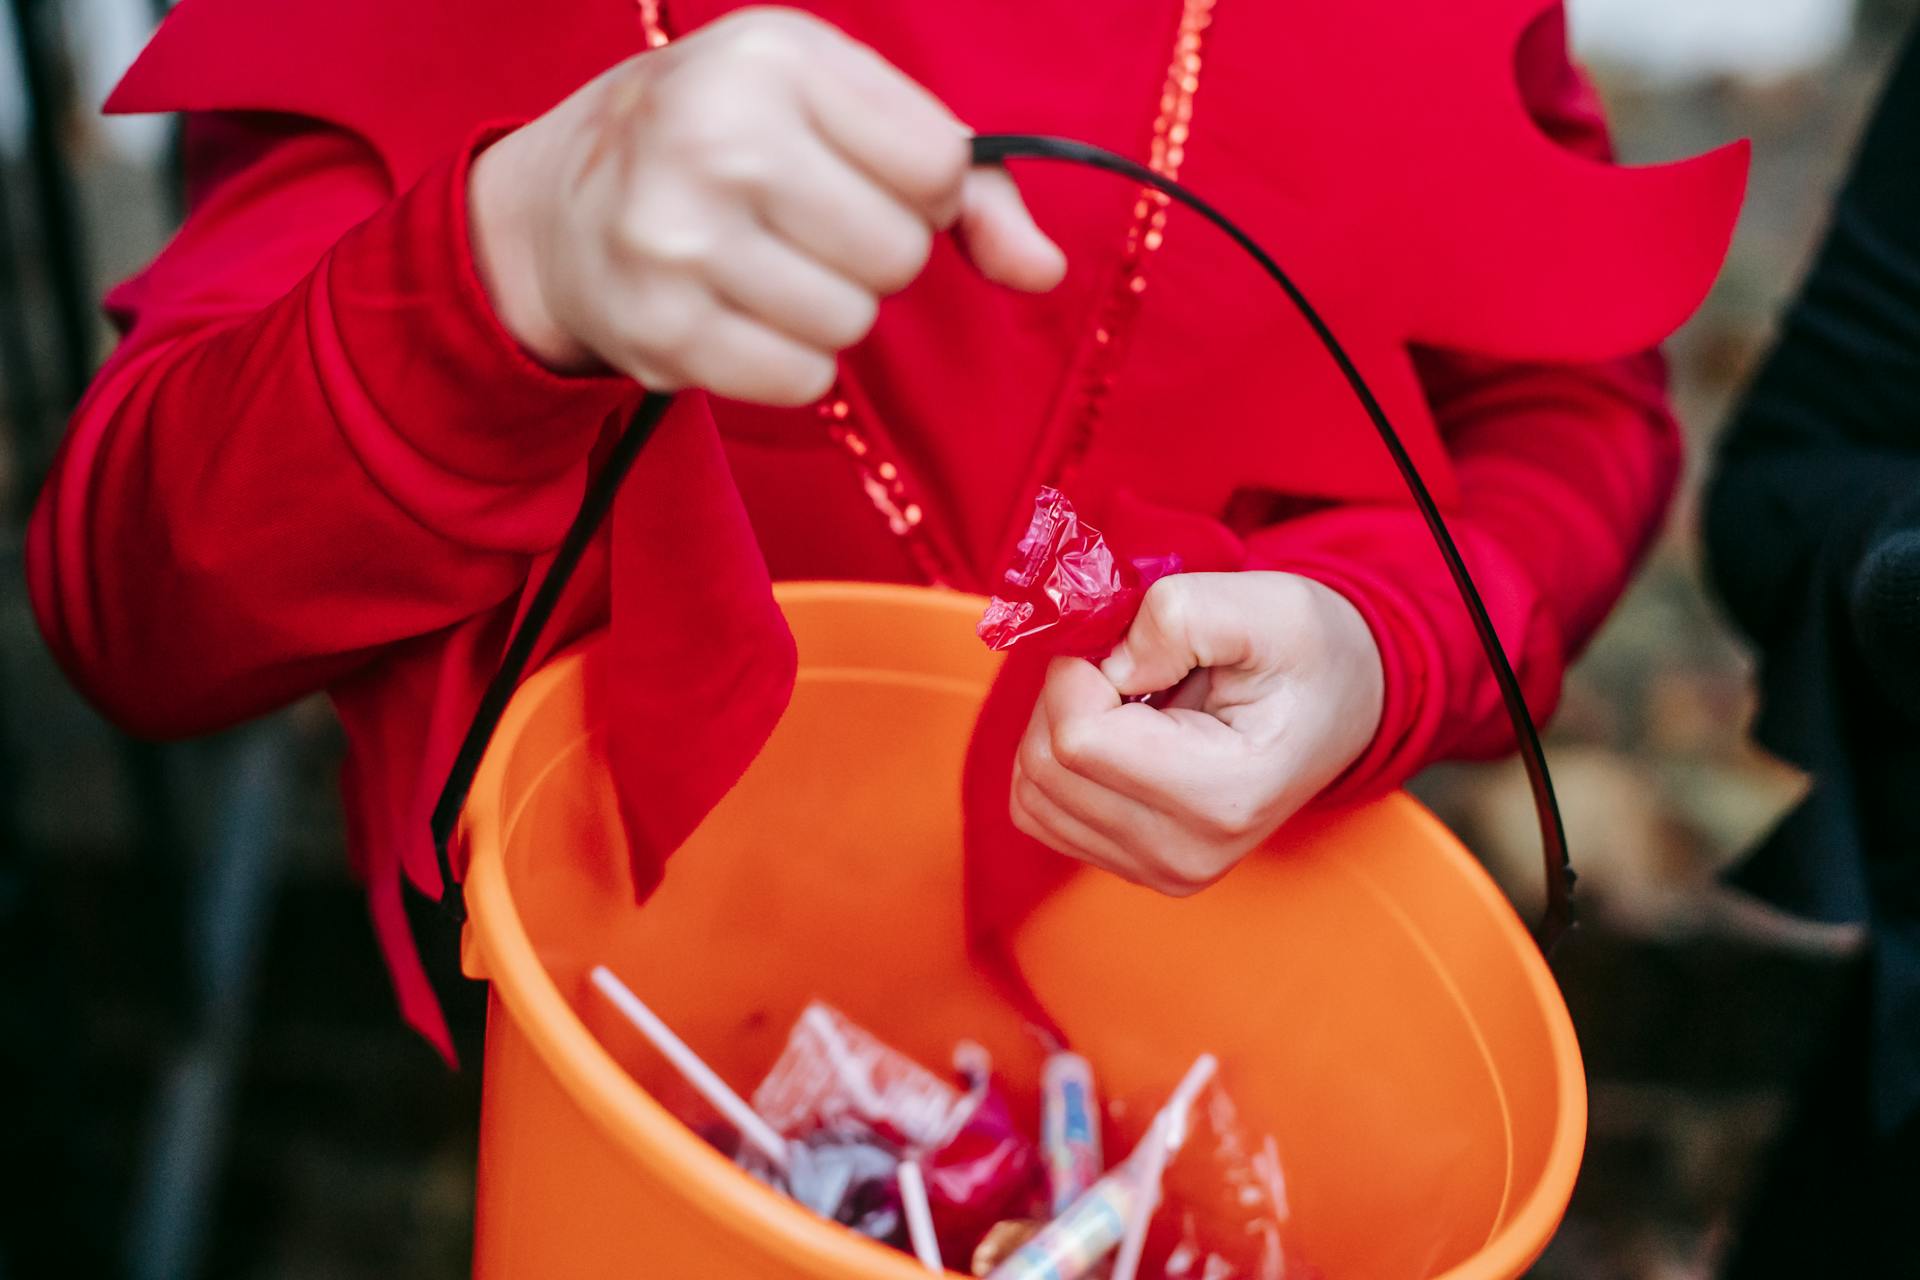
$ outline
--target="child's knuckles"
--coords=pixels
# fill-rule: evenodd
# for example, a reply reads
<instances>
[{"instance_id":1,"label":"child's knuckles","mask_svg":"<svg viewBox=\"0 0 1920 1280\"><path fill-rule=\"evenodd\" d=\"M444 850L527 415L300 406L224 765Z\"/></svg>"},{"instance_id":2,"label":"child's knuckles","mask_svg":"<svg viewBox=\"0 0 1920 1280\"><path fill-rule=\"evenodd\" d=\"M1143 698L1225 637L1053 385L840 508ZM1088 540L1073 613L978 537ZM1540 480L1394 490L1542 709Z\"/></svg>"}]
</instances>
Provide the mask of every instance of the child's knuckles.
<instances>
[{"instance_id":1,"label":"child's knuckles","mask_svg":"<svg viewBox=\"0 0 1920 1280\"><path fill-rule=\"evenodd\" d=\"M929 259L932 246L932 230L916 216L896 226L873 228L862 239L869 247L866 257L866 277L881 294L892 294L903 290L917 278Z\"/></svg>"},{"instance_id":2,"label":"child's knuckles","mask_svg":"<svg viewBox=\"0 0 1920 1280\"><path fill-rule=\"evenodd\" d=\"M1045 829L1034 817L1030 808L1016 795L1009 798L1009 817L1016 830L1027 836L1044 844L1051 844L1051 837Z\"/></svg>"},{"instance_id":3,"label":"child's knuckles","mask_svg":"<svg viewBox=\"0 0 1920 1280\"><path fill-rule=\"evenodd\" d=\"M1016 754L1016 765L1025 780L1029 781L1054 767L1050 738L1047 732L1030 728L1023 737Z\"/></svg>"},{"instance_id":4,"label":"child's knuckles","mask_svg":"<svg viewBox=\"0 0 1920 1280\"><path fill-rule=\"evenodd\" d=\"M607 235L607 253L616 265L632 270L669 271L706 277L725 251L711 219L696 219L663 207L661 202L644 200L631 203L614 221Z\"/></svg>"},{"instance_id":5,"label":"child's knuckles","mask_svg":"<svg viewBox=\"0 0 1920 1280\"><path fill-rule=\"evenodd\" d=\"M726 27L715 33L729 63L763 73L771 69L795 75L805 70L809 60L806 53L817 43L820 28L831 30L812 16L797 10L771 6L757 6L738 12Z\"/></svg>"},{"instance_id":6,"label":"child's knuckles","mask_svg":"<svg viewBox=\"0 0 1920 1280\"><path fill-rule=\"evenodd\" d=\"M949 221L958 214L962 189L971 165L970 143L964 133L943 121L934 120L915 130L912 147L906 150L908 158L894 177L901 191L926 209L937 213L942 221Z\"/></svg>"},{"instance_id":7,"label":"child's knuckles","mask_svg":"<svg viewBox=\"0 0 1920 1280\"><path fill-rule=\"evenodd\" d=\"M1037 812L1044 804L1043 794L1040 787L1029 777L1024 774L1015 778L1011 792L1014 804L1019 808L1029 813Z\"/></svg>"},{"instance_id":8,"label":"child's knuckles","mask_svg":"<svg viewBox=\"0 0 1920 1280\"><path fill-rule=\"evenodd\" d=\"M1217 864L1192 852L1160 853L1152 863L1151 880L1152 887L1165 896L1184 898L1192 896L1216 883L1224 872Z\"/></svg>"},{"instance_id":9,"label":"child's knuckles","mask_svg":"<svg viewBox=\"0 0 1920 1280\"><path fill-rule=\"evenodd\" d=\"M1196 805L1192 817L1194 827L1211 842L1218 843L1238 842L1254 834L1257 828L1257 820L1251 808L1225 797L1209 797Z\"/></svg>"},{"instance_id":10,"label":"child's knuckles","mask_svg":"<svg viewBox=\"0 0 1920 1280\"><path fill-rule=\"evenodd\" d=\"M794 388L797 397L793 404L800 407L820 399L830 391L837 377L837 363L831 355L824 353L814 353L805 358L804 366L796 373Z\"/></svg>"},{"instance_id":11,"label":"child's knuckles","mask_svg":"<svg viewBox=\"0 0 1920 1280\"><path fill-rule=\"evenodd\" d=\"M653 360L682 375L697 374L701 359L723 354L713 350L714 342L709 323L712 309L705 299L696 299L686 290L660 291L648 304L638 309L631 321L637 345Z\"/></svg>"},{"instance_id":12,"label":"child's knuckles","mask_svg":"<svg viewBox=\"0 0 1920 1280\"><path fill-rule=\"evenodd\" d=\"M1072 772L1081 773L1098 760L1100 753L1100 729L1091 720L1083 717L1056 721L1051 727L1048 746L1054 759L1061 766Z\"/></svg>"},{"instance_id":13,"label":"child's knuckles","mask_svg":"<svg viewBox=\"0 0 1920 1280\"><path fill-rule=\"evenodd\" d=\"M779 367L764 370L758 385L752 387L752 399L783 407L802 407L820 399L830 388L836 375L836 367L832 357L822 353L811 352L792 356Z\"/></svg>"},{"instance_id":14,"label":"child's knuckles","mask_svg":"<svg viewBox=\"0 0 1920 1280\"><path fill-rule=\"evenodd\" d=\"M823 336L834 349L843 350L859 343L870 333L878 314L878 297L862 290L843 298L821 298L815 312L822 317Z\"/></svg>"},{"instance_id":15,"label":"child's knuckles","mask_svg":"<svg viewBox=\"0 0 1920 1280\"><path fill-rule=\"evenodd\" d=\"M661 154L679 165L701 172L713 173L717 162L738 148L756 148L784 117L768 107L765 88L751 73L737 71L709 74L674 82L672 94L663 91L650 128L656 130Z\"/></svg>"},{"instance_id":16,"label":"child's knuckles","mask_svg":"<svg viewBox=\"0 0 1920 1280\"><path fill-rule=\"evenodd\" d=\"M1194 602L1191 584L1176 576L1162 579L1149 588L1142 605L1142 618L1148 625L1146 640L1161 647L1182 643L1186 637L1194 615Z\"/></svg>"},{"instance_id":17,"label":"child's knuckles","mask_svg":"<svg viewBox=\"0 0 1920 1280\"><path fill-rule=\"evenodd\" d=\"M701 154L696 162L710 187L737 200L756 204L765 199L774 191L783 168L770 148L755 139L730 135L724 144Z\"/></svg>"}]
</instances>

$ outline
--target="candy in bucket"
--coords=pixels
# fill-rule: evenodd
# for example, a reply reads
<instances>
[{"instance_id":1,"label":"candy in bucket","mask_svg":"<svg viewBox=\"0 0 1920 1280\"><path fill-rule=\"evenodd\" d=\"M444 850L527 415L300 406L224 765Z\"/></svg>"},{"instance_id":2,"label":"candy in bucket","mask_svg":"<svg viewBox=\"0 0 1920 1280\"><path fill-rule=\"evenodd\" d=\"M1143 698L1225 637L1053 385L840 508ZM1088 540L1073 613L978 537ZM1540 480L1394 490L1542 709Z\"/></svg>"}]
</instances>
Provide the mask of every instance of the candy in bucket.
<instances>
[{"instance_id":1,"label":"candy in bucket","mask_svg":"<svg viewBox=\"0 0 1920 1280\"><path fill-rule=\"evenodd\" d=\"M1095 1107L1091 1065L1069 1053L1051 1054L1043 1083L1048 1174L1043 1177L1041 1156L1014 1124L983 1049L963 1042L954 1055L959 1085L939 1077L824 1003L809 1004L750 1104L731 1089L608 969L598 967L591 982L667 1059L738 1138L715 1142L749 1173L815 1212L880 1242L911 1250L930 1270L943 1270L943 1258L970 1259L975 1273L999 1280L1067 1280L1092 1274L1113 1257L1112 1280L1301 1280L1314 1274L1291 1263L1280 1242L1286 1200L1273 1140L1253 1141L1217 1081L1217 1064L1204 1054L1163 1105L1133 1151L1112 1170L1100 1171L1098 1149L1074 1122ZM1093 1177L1058 1214L1048 1204Z\"/></svg>"}]
</instances>

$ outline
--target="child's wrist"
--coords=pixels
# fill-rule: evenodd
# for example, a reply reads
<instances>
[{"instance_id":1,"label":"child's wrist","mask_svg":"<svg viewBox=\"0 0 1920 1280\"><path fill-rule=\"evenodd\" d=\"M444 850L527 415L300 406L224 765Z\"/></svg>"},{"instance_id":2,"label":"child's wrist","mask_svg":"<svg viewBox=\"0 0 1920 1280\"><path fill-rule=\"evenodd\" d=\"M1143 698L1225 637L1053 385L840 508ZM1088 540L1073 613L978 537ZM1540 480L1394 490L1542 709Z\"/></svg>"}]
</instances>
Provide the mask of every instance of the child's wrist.
<instances>
[{"instance_id":1,"label":"child's wrist","mask_svg":"<svg viewBox=\"0 0 1920 1280\"><path fill-rule=\"evenodd\" d=\"M524 138L511 134L480 152L469 165L467 194L469 229L475 269L498 322L529 355L556 373L589 373L601 368L594 354L567 331L548 306L541 282L531 201L537 188L523 171Z\"/></svg>"}]
</instances>

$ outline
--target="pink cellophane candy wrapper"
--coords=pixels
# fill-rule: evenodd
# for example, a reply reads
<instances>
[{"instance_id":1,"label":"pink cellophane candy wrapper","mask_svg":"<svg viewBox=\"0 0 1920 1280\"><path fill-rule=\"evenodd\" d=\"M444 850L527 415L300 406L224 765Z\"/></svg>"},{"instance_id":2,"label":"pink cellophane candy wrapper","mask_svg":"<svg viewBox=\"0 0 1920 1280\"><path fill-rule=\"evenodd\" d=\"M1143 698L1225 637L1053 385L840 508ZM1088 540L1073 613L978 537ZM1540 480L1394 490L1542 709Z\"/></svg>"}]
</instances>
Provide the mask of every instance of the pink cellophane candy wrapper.
<instances>
[{"instance_id":1,"label":"pink cellophane candy wrapper","mask_svg":"<svg viewBox=\"0 0 1920 1280\"><path fill-rule=\"evenodd\" d=\"M1018 645L1064 656L1102 659L1125 636L1151 583L1182 569L1179 556L1119 559L1100 531L1081 520L1070 501L1058 490L1047 485L1038 492L1032 519L976 632L992 650L1003 651Z\"/></svg>"},{"instance_id":2,"label":"pink cellophane candy wrapper","mask_svg":"<svg viewBox=\"0 0 1920 1280\"><path fill-rule=\"evenodd\" d=\"M968 1259L982 1236L1000 1219L1024 1215L1038 1201L1044 1182L1037 1146L1014 1124L1005 1096L995 1087L988 1087L955 1137L925 1161L924 1174L943 1252L954 1259Z\"/></svg>"},{"instance_id":3,"label":"pink cellophane candy wrapper","mask_svg":"<svg viewBox=\"0 0 1920 1280\"><path fill-rule=\"evenodd\" d=\"M964 1092L885 1043L824 1002L814 1001L799 1015L782 1054L752 1097L753 1107L777 1132L800 1139L816 1131L842 1128L850 1123L864 1126L898 1147L929 1151L939 1148L960 1128L972 1103Z\"/></svg>"},{"instance_id":4,"label":"pink cellophane candy wrapper","mask_svg":"<svg viewBox=\"0 0 1920 1280\"><path fill-rule=\"evenodd\" d=\"M753 1096L753 1106L766 1121L786 1137L804 1139L817 1134L870 1133L902 1152L919 1153L937 1230L944 1245L970 1245L1018 1201L1023 1206L1038 1184L1040 1164L1036 1147L1012 1122L1004 1098L988 1083L985 1065L978 1066L970 1089L962 1090L886 1044L830 1006L816 1000L803 1011L782 1054Z\"/></svg>"}]
</instances>

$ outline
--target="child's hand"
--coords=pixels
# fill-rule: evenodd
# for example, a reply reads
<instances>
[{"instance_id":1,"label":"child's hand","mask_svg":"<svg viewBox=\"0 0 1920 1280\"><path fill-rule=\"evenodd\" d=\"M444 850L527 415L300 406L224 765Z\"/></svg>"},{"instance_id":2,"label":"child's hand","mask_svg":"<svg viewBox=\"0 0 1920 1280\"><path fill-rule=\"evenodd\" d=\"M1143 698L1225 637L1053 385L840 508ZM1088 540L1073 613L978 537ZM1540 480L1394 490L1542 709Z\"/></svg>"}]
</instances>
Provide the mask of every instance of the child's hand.
<instances>
[{"instance_id":1,"label":"child's hand","mask_svg":"<svg viewBox=\"0 0 1920 1280\"><path fill-rule=\"evenodd\" d=\"M476 260L501 321L535 356L561 371L610 365L658 391L697 385L726 396L771 404L802 405L826 392L834 375L834 353L860 340L873 324L879 297L905 287L925 264L935 232L958 224L977 268L990 278L1034 292L1052 288L1064 271L1064 257L1034 224L1005 172L970 168L967 130L941 103L874 53L823 22L787 9L748 9L614 68L477 157L469 185Z\"/></svg>"},{"instance_id":2,"label":"child's hand","mask_svg":"<svg viewBox=\"0 0 1920 1280\"><path fill-rule=\"evenodd\" d=\"M1123 645L1099 667L1078 659L1056 659L1018 754L1010 805L1016 826L1054 849L1169 894L1189 895L1218 879L1350 765L1371 742L1383 711L1383 676L1379 653L1366 622L1343 596L1312 580L1282 572L1174 575L1155 584ZM1122 697L1166 689L1181 684L1165 710L1122 702Z\"/></svg>"}]
</instances>

